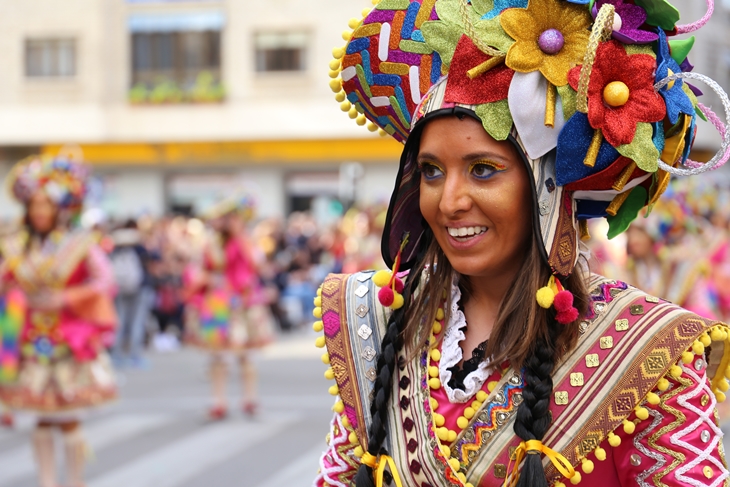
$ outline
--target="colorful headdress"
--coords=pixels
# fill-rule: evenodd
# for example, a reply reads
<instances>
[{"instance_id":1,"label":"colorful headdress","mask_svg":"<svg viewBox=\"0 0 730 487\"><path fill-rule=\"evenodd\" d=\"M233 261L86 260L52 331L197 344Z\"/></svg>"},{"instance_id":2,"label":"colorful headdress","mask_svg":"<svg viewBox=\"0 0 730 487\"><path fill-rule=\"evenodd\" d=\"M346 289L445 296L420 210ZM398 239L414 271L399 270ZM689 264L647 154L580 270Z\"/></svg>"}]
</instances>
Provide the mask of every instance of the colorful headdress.
<instances>
[{"instance_id":1,"label":"colorful headdress","mask_svg":"<svg viewBox=\"0 0 730 487\"><path fill-rule=\"evenodd\" d=\"M588 238L586 219L607 217L610 237L624 231L642 208L653 205L666 189L671 174L688 175L716 169L730 157L729 104L727 96L713 80L693 72L687 56L695 38L668 41L666 37L689 33L702 27L712 14L713 2L709 0L707 15L692 25L677 25L680 13L665 0L570 0L382 0L360 21L353 19L343 36L348 44L333 51L330 85L342 107L359 124L388 134L406 144L383 238L383 257L389 266L399 260L402 269L412 266L424 227L418 205L418 179L414 155L425 118L458 112L477 118L495 140L511 140L518 148L535 179L535 224L540 228L545 250L544 256L556 276L569 276L578 258L578 238ZM705 165L687 159L696 133L698 117L713 123L723 138L722 149ZM702 81L720 96L727 116L724 123L696 98L702 93L686 81ZM410 235L402 249L403 235Z\"/></svg>"},{"instance_id":2,"label":"colorful headdress","mask_svg":"<svg viewBox=\"0 0 730 487\"><path fill-rule=\"evenodd\" d=\"M27 204L37 191L43 190L55 204L64 209L81 209L86 193L89 171L87 166L63 157L37 156L31 156L16 163L7 179L14 198L23 204Z\"/></svg>"}]
</instances>

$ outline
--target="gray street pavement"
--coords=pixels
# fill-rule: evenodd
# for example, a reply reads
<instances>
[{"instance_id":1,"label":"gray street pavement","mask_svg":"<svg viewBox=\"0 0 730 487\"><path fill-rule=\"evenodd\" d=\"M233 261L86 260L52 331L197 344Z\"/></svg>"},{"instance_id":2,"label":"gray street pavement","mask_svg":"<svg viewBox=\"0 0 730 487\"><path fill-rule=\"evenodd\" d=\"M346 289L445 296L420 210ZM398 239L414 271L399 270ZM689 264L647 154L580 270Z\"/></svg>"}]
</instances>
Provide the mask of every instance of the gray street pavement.
<instances>
[{"instance_id":1,"label":"gray street pavement","mask_svg":"<svg viewBox=\"0 0 730 487\"><path fill-rule=\"evenodd\" d=\"M309 487L316 471L318 457L324 447L333 398L326 393L328 385L323 376L325 367L320 360L321 350L315 348L313 332L286 336L255 357L260 371L261 410L257 418L247 418L240 410L238 381L234 376L230 383L232 415L222 422L210 423L205 416L209 402L205 355L195 350L150 355L150 367L146 370L123 371L120 375L121 397L117 403L90 414L86 424L86 434L91 448L87 479L89 487L211 487ZM29 439L33 417L19 414L14 430L0 430L0 487L33 487L37 485Z\"/></svg>"}]
</instances>

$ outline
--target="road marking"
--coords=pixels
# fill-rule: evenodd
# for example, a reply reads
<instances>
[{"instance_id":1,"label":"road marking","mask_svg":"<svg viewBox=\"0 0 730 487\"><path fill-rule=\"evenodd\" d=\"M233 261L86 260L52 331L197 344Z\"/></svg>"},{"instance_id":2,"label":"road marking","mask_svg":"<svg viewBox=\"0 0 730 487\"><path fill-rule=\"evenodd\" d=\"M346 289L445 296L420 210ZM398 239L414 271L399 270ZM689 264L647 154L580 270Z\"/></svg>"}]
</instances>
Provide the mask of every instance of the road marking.
<instances>
[{"instance_id":1,"label":"road marking","mask_svg":"<svg viewBox=\"0 0 730 487\"><path fill-rule=\"evenodd\" d=\"M313 483L318 467L318 463L323 452L323 448L318 446L296 459L272 478L257 487L279 487L283 486L292 487L310 487Z\"/></svg>"},{"instance_id":2,"label":"road marking","mask_svg":"<svg viewBox=\"0 0 730 487\"><path fill-rule=\"evenodd\" d=\"M242 421L237 423L225 422L206 426L196 433L186 436L169 445L148 453L140 458L100 476L91 479L87 484L91 487L118 487L123 486L146 487L171 487L183 484L186 480L207 470L212 467L237 455L243 450L255 446L258 442L274 435L296 420L301 420L301 415L277 415L276 419L267 421L263 419L256 423Z\"/></svg>"},{"instance_id":3,"label":"road marking","mask_svg":"<svg viewBox=\"0 0 730 487\"><path fill-rule=\"evenodd\" d=\"M94 421L84 428L84 434L93 451L99 451L114 444L122 442L141 434L163 426L172 422L175 418L169 415L157 414L124 414ZM0 459L0 485L6 485L25 477L35 475L36 469L30 444L30 438L26 436L23 440L26 444L3 453Z\"/></svg>"}]
</instances>

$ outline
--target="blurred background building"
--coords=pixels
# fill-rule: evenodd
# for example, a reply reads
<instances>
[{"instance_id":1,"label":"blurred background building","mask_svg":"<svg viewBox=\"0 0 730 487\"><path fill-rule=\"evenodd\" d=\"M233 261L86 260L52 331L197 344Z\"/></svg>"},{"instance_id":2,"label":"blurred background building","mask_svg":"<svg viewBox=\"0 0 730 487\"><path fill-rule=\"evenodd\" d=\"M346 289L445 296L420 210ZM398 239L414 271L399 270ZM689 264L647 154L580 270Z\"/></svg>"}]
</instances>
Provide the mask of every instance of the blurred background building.
<instances>
[{"instance_id":1,"label":"blurred background building","mask_svg":"<svg viewBox=\"0 0 730 487\"><path fill-rule=\"evenodd\" d=\"M327 207L356 200L363 205L386 201L392 188L400 145L367 132L339 111L327 84L331 47L344 44L340 36L352 14L370 6L369 0L65 0L61 9L56 0L3 0L0 6L0 170L2 176L19 157L32 152L80 151L99 177L92 196L108 216L115 219L146 214L157 216L171 211L188 212L207 204L221 194L245 188L259 199L260 216L280 216L295 210L329 211ZM697 70L730 87L730 10L722 3L710 24L697 35L708 37L689 55ZM712 130L701 130L694 157L708 159L720 142ZM684 19L699 19L706 9L703 1L678 0ZM1 192L0 217L16 216L19 211ZM703 102L718 108L720 104L708 94Z\"/></svg>"},{"instance_id":2,"label":"blurred background building","mask_svg":"<svg viewBox=\"0 0 730 487\"><path fill-rule=\"evenodd\" d=\"M99 176L92 199L112 218L193 211L226 193L243 188L256 195L260 216L279 216L294 210L328 211L328 206L357 201L364 205L387 200L392 189L400 145L358 126L339 110L328 85L328 65L332 48L343 43L341 36L349 18L371 3L367 0L265 1L237 0L66 0L61 9L55 0L4 0L0 6L0 132L0 175L4 176L12 163L28 153L68 151L82 154ZM0 198L0 217L11 217L20 213L3 192Z\"/></svg>"}]
</instances>

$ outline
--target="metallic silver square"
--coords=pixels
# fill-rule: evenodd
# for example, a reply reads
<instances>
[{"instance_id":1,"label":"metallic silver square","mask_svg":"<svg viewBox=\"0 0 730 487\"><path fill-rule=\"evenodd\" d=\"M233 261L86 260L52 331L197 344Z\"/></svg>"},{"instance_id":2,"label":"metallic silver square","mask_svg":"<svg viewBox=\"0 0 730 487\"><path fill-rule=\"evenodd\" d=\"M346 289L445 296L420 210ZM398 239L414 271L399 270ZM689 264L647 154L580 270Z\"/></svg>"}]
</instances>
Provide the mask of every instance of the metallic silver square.
<instances>
[{"instance_id":1,"label":"metallic silver square","mask_svg":"<svg viewBox=\"0 0 730 487\"><path fill-rule=\"evenodd\" d=\"M372 330L368 325L364 324L363 323L358 330L358 334L363 340L367 340L372 334Z\"/></svg>"},{"instance_id":2,"label":"metallic silver square","mask_svg":"<svg viewBox=\"0 0 730 487\"><path fill-rule=\"evenodd\" d=\"M368 294L369 290L368 286L362 285L355 290L355 295L361 298Z\"/></svg>"},{"instance_id":3,"label":"metallic silver square","mask_svg":"<svg viewBox=\"0 0 730 487\"><path fill-rule=\"evenodd\" d=\"M373 273L369 272L370 273L360 273L357 277L356 279L360 282L362 283L367 281L372 277Z\"/></svg>"},{"instance_id":4,"label":"metallic silver square","mask_svg":"<svg viewBox=\"0 0 730 487\"><path fill-rule=\"evenodd\" d=\"M368 314L369 310L369 309L366 305L362 304L361 304L356 308L355 312L358 317L363 318Z\"/></svg>"},{"instance_id":5,"label":"metallic silver square","mask_svg":"<svg viewBox=\"0 0 730 487\"><path fill-rule=\"evenodd\" d=\"M372 382L374 382L377 376L376 369L372 367L368 369L365 374L367 379L371 381Z\"/></svg>"},{"instance_id":6,"label":"metallic silver square","mask_svg":"<svg viewBox=\"0 0 730 487\"><path fill-rule=\"evenodd\" d=\"M373 361L376 356L376 352L375 349L370 346L368 346L362 351L361 356L362 358L369 362Z\"/></svg>"}]
</instances>

